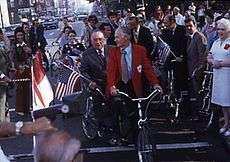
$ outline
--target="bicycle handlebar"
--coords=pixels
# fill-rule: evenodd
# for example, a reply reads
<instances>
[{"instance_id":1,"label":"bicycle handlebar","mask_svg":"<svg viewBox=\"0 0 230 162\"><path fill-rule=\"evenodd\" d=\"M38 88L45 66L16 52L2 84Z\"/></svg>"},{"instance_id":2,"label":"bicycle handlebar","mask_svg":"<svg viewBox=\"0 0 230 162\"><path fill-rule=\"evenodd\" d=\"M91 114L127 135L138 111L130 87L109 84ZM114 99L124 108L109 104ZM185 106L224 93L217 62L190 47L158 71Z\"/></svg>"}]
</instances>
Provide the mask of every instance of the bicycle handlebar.
<instances>
[{"instance_id":1,"label":"bicycle handlebar","mask_svg":"<svg viewBox=\"0 0 230 162\"><path fill-rule=\"evenodd\" d=\"M106 99L106 97L105 96L99 88L94 89L104 98L102 99Z\"/></svg>"},{"instance_id":2,"label":"bicycle handlebar","mask_svg":"<svg viewBox=\"0 0 230 162\"><path fill-rule=\"evenodd\" d=\"M151 91L151 95L150 93L147 97L137 98L131 98L127 93L120 91L118 91L118 94L122 95L128 98L133 101L137 101L140 102L146 100L147 100L156 96L157 96L157 95L162 93L159 89L155 89L152 93Z\"/></svg>"}]
</instances>

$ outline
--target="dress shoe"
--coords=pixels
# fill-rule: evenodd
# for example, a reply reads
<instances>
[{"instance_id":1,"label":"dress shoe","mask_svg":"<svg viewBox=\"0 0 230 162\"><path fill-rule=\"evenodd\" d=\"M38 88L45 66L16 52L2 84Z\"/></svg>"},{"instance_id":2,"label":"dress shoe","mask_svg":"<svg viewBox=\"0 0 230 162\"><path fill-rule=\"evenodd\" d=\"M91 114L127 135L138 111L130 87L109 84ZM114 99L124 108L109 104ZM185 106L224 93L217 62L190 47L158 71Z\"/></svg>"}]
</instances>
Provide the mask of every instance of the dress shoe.
<instances>
[{"instance_id":1,"label":"dress shoe","mask_svg":"<svg viewBox=\"0 0 230 162\"><path fill-rule=\"evenodd\" d=\"M118 140L116 138L112 138L109 140L109 144L113 146L119 145L118 144Z\"/></svg>"}]
</instances>

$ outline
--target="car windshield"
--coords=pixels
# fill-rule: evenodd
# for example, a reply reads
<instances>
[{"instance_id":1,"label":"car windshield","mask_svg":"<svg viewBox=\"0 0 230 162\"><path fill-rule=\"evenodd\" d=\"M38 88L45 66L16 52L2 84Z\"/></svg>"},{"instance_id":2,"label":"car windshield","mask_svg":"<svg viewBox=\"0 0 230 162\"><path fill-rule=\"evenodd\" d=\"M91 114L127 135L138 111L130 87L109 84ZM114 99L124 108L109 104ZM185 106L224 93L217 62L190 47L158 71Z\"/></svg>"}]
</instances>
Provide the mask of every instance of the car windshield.
<instances>
[{"instance_id":1,"label":"car windshield","mask_svg":"<svg viewBox=\"0 0 230 162\"><path fill-rule=\"evenodd\" d=\"M15 30L19 25L11 25L13 26L9 26L4 28L5 30L5 32L11 32Z\"/></svg>"}]
</instances>

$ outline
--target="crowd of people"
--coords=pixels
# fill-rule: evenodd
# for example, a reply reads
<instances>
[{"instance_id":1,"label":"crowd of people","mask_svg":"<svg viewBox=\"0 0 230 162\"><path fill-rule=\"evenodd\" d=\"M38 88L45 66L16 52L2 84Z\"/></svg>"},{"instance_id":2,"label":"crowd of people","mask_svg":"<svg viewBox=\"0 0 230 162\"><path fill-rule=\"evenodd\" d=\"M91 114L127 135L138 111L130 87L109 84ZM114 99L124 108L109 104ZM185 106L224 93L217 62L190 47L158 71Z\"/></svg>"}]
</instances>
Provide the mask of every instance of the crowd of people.
<instances>
[{"instance_id":1,"label":"crowd of people","mask_svg":"<svg viewBox=\"0 0 230 162\"><path fill-rule=\"evenodd\" d=\"M217 13L210 8L199 6L198 10L192 2L184 14L180 13L180 8L176 6L174 7L168 6L164 11L161 6L157 6L153 9L151 20L146 20L145 12L142 9L138 15L134 15L130 9L127 9L123 17L115 11L108 12L107 18L99 21L96 15L89 15L84 21L85 29L80 41L76 39L76 33L66 18L63 18L64 26L55 42L57 42L61 39L60 44L63 55L68 54L81 56L81 64L79 68L81 74L92 81L87 85L93 90L98 87L110 100L110 105L112 114L113 129L118 131L118 117L120 113L134 112L131 122L133 134L133 140L137 139L137 112L132 104L127 103L124 109L123 100L117 95L118 91L123 91L135 98L145 96L151 86L165 94L168 85L164 85L167 79L166 71L173 70L175 79L175 93L177 97L181 97L181 92L187 90L192 97L199 101L199 92L203 78L204 71L208 65L213 71L212 97L211 102L222 107L224 118L224 126L218 131L225 136L230 136L230 39L230 26L229 13ZM38 49L45 53L46 40L44 36L44 27L35 19L30 27L28 23L23 23L22 26L15 29L14 36L14 41L10 44L1 29L0 32L0 99L0 122L5 121L5 111L6 97L9 86L12 82L10 78L10 73L14 73L16 79L23 79L27 78L31 80L30 68L33 55ZM16 84L16 111L20 116L29 112L31 107L31 87L30 82L20 82ZM97 95L93 93L94 109L96 116L100 116L100 101ZM169 54L164 56L166 61L160 64L163 53L159 50L162 45L170 47ZM112 141L114 143L120 142L119 132L115 132ZM201 108L197 101L196 104L192 104L192 109L195 113ZM160 70L160 75L156 73L156 69ZM49 62L45 56L43 61Z\"/></svg>"}]
</instances>

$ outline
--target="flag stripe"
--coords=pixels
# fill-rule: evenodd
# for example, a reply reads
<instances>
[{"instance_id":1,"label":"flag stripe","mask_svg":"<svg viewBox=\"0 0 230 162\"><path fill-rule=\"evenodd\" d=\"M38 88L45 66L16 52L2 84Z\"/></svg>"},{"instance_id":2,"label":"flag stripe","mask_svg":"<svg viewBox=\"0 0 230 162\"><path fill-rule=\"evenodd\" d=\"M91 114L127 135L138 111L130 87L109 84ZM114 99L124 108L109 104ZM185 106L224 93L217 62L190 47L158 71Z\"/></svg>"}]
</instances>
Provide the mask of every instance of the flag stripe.
<instances>
[{"instance_id":1,"label":"flag stripe","mask_svg":"<svg viewBox=\"0 0 230 162\"><path fill-rule=\"evenodd\" d=\"M158 55L160 62L160 64L164 64L166 61L170 53L170 48L166 43L161 40L158 42L160 43L158 47Z\"/></svg>"},{"instance_id":2,"label":"flag stripe","mask_svg":"<svg viewBox=\"0 0 230 162\"><path fill-rule=\"evenodd\" d=\"M71 94L73 92L75 85L79 79L79 73L75 72L77 71L71 71L73 70L69 69L68 68L63 66L63 68L60 76L59 77L58 85L57 85L55 94L55 98L61 101L63 96Z\"/></svg>"},{"instance_id":3,"label":"flag stripe","mask_svg":"<svg viewBox=\"0 0 230 162\"><path fill-rule=\"evenodd\" d=\"M38 50L33 61L32 76L33 76L32 80L33 84L33 96L34 94L33 101L33 109L39 109L48 107L50 102L53 100L53 91L49 81L47 77L46 76L42 63L42 54L40 50Z\"/></svg>"}]
</instances>

